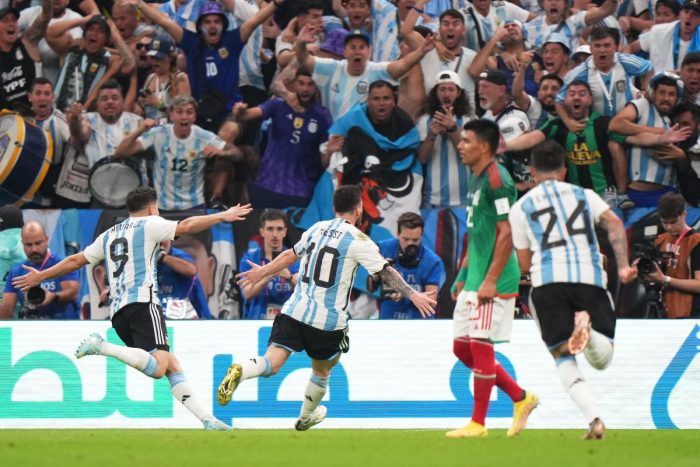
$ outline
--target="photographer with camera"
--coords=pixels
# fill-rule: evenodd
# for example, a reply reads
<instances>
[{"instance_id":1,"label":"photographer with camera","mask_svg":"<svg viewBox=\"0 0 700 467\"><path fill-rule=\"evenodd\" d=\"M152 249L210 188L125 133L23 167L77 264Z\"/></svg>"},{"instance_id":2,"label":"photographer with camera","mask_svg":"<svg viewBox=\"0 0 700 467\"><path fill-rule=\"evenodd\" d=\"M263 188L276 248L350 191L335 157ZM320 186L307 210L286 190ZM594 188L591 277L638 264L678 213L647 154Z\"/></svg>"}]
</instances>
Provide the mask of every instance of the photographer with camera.
<instances>
[{"instance_id":1,"label":"photographer with camera","mask_svg":"<svg viewBox=\"0 0 700 467\"><path fill-rule=\"evenodd\" d=\"M61 256L52 254L48 248L48 238L42 225L35 221L25 223L21 232L22 245L27 258L24 262L15 264L9 272L5 285L2 302L0 306L0 318L5 319L12 318L12 314L18 299L21 306L19 318L24 319L79 319L79 308L76 302L79 290L79 276L77 272L73 272L60 277L44 281L38 286L32 287L24 293L12 285L12 278L26 274L22 266L26 265L41 270L48 268L63 260Z\"/></svg>"},{"instance_id":2,"label":"photographer with camera","mask_svg":"<svg viewBox=\"0 0 700 467\"><path fill-rule=\"evenodd\" d=\"M378 243L380 252L401 275L408 285L419 292L425 292L435 299L446 278L445 269L442 260L432 250L422 243L422 239L424 231L424 221L420 215L412 212L405 212L399 216L397 223L398 238L385 240ZM368 288L370 292L380 288L380 319L418 319L422 318L421 314L411 301L403 298L398 292L388 287L377 278L370 276L368 282ZM434 318L433 314L427 318Z\"/></svg>"},{"instance_id":3,"label":"photographer with camera","mask_svg":"<svg viewBox=\"0 0 700 467\"><path fill-rule=\"evenodd\" d=\"M249 284L241 288L244 299L243 319L274 319L280 312L284 303L291 295L297 282L297 276L299 268L298 260L291 267L282 269L278 274L268 277L256 284ZM284 240L287 234L287 224L284 212L276 209L265 209L261 215L259 233L263 240L263 247L249 249L241 259L239 267L240 273L248 271L252 268L252 264L264 265L272 261L285 249Z\"/></svg>"},{"instance_id":4,"label":"photographer with camera","mask_svg":"<svg viewBox=\"0 0 700 467\"><path fill-rule=\"evenodd\" d=\"M656 255L637 256L635 263L645 282L645 287L654 286L660 287L666 317L671 318L694 317L700 316L700 247L700 235L686 224L685 200L679 193L667 193L661 197L657 210L658 215L665 232L657 237L655 243L657 250Z\"/></svg>"}]
</instances>

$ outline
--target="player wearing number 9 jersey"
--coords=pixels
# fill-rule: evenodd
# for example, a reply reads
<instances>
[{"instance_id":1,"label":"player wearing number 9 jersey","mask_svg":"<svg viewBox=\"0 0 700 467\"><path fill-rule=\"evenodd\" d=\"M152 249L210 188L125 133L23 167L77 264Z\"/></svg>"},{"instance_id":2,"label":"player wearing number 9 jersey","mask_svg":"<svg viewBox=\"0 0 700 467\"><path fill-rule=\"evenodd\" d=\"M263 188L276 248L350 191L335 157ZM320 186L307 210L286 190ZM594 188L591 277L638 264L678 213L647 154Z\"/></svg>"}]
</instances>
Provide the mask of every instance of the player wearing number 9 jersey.
<instances>
[{"instance_id":1,"label":"player wearing number 9 jersey","mask_svg":"<svg viewBox=\"0 0 700 467\"><path fill-rule=\"evenodd\" d=\"M318 222L305 232L294 248L283 252L276 259L262 267L249 261L252 269L238 274L242 288L253 285L293 264L301 257L300 278L291 297L285 302L281 314L275 318L266 355L232 364L218 388L219 404L226 405L241 380L276 374L293 352L305 351L312 360L312 374L307 386L299 418L294 426L297 430L304 431L321 422L326 417L326 407L318 405L326 393L332 367L338 362L341 354L349 350L346 306L357 268L362 265L372 274L379 274L386 283L414 304L424 317L434 314L432 307L436 302L426 294L417 292L404 281L400 273L390 266L380 253L378 246L356 227L363 214L360 187L353 185L339 187L332 198L336 219Z\"/></svg>"},{"instance_id":2,"label":"player wearing number 9 jersey","mask_svg":"<svg viewBox=\"0 0 700 467\"><path fill-rule=\"evenodd\" d=\"M240 220L251 211L250 206L236 206L224 212L203 216L191 217L179 222L168 221L158 216L157 194L152 187L140 187L129 193L126 200L129 217L103 233L82 252L77 253L42 271L27 267L28 274L13 279L13 284L23 290L40 283L44 280L65 275L89 263L94 264L105 260L110 284L110 313L113 327L126 347L107 342L98 334L93 334L83 341L76 351L76 357L81 358L86 355L100 355L113 357L157 380L164 375L168 377L173 395L202 422L206 430L229 430L228 426L214 418L207 404L194 392L192 387L187 381L177 358L170 352L166 327L157 293L156 268L160 241L173 240L176 236L201 232L220 222L231 222Z\"/></svg>"},{"instance_id":3,"label":"player wearing number 9 jersey","mask_svg":"<svg viewBox=\"0 0 700 467\"><path fill-rule=\"evenodd\" d=\"M615 322L612 301L608 292L606 276L594 226L599 225L606 230L615 256L621 281L626 284L636 276L636 270L628 265L626 236L622 222L596 193L589 189L563 182L566 174L566 151L555 141L545 141L532 151L532 174L538 185L521 198L513 207L509 215L514 244L522 271L532 274L531 307L540 327L542 338L556 361L558 373L565 389L586 417L590 426L584 439L602 439L605 430L587 383L578 368L575 355L581 351L595 369L605 369L612 359Z\"/></svg>"}]
</instances>

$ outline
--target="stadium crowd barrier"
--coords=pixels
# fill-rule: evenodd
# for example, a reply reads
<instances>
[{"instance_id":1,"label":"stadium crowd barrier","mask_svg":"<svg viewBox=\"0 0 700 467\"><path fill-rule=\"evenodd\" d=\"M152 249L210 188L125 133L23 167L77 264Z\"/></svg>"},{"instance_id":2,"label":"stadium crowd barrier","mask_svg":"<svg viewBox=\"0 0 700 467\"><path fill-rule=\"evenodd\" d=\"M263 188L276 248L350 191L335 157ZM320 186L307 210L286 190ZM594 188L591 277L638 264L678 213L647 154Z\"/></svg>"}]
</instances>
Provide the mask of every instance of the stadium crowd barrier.
<instances>
[{"instance_id":1,"label":"stadium crowd barrier","mask_svg":"<svg viewBox=\"0 0 700 467\"><path fill-rule=\"evenodd\" d=\"M0 322L0 428L202 428L198 421L171 396L167 380L152 380L112 358L90 356L77 361L72 355L80 340L94 331L106 336L110 342L120 343L107 321L57 322ZM445 320L428 321L355 321L351 323L351 348L332 373L326 402L330 415L319 428L452 428L464 424L472 410L471 374L452 354L452 322ZM608 428L700 428L700 406L696 403L700 385L700 362L696 358L700 349L700 320L653 321L627 320L618 322L614 359L605 371L594 370L579 357L580 366L590 384ZM237 428L291 428L295 421L310 371L308 357L295 353L277 376L242 382L229 406L221 407L216 402L216 387L233 360L264 354L272 323L263 321L197 321L193 322L168 322L171 344L192 384L206 399L217 417ZM530 418L528 428L585 428L586 422L560 385L551 356L546 350L534 321L515 321L511 343L496 346L498 361L527 389L539 394L542 402ZM487 424L492 428L505 428L511 423L512 404L502 391L493 391Z\"/></svg>"}]
</instances>

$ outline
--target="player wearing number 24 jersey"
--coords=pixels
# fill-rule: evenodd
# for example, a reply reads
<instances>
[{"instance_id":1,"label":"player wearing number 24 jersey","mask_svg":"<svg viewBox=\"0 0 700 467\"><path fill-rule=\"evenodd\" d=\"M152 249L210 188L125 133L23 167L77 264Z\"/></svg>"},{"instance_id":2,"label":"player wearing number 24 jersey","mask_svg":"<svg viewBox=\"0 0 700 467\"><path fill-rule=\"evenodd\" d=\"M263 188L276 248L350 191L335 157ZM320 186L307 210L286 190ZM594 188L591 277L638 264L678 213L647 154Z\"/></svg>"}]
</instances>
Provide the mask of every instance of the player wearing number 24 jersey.
<instances>
[{"instance_id":1,"label":"player wearing number 24 jersey","mask_svg":"<svg viewBox=\"0 0 700 467\"><path fill-rule=\"evenodd\" d=\"M218 389L218 400L223 406L230 401L233 393L242 380L275 374L293 352L305 351L312 360L312 374L305 393L300 415L294 427L299 431L304 431L324 420L327 410L319 404L327 390L331 370L343 353L349 350L346 308L357 268L361 264L372 274L378 274L394 289L413 303L424 317L434 314L432 307L436 302L426 294L414 291L379 252L379 247L356 227L363 214L360 188L354 184L339 187L332 198L336 219L318 222L305 232L294 248L283 252L273 261L261 267L249 261L252 269L237 275L241 287L253 285L291 265L301 257L299 280L292 295L284 304L281 314L275 318L266 354L230 366Z\"/></svg>"},{"instance_id":2,"label":"player wearing number 24 jersey","mask_svg":"<svg viewBox=\"0 0 700 467\"><path fill-rule=\"evenodd\" d=\"M179 222L169 221L159 217L157 194L152 187L140 187L127 194L126 203L129 217L101 234L95 241L82 252L77 253L42 271L27 267L28 274L13 279L13 285L24 290L50 278L62 276L90 263L96 264L104 259L108 273L111 300L110 313L114 330L127 347L106 342L100 334L93 334L83 341L76 351L76 358L92 355L111 356L157 380L164 375L168 377L173 395L202 422L206 430L229 430L228 426L213 417L208 406L195 392L187 381L177 358L170 353L166 327L157 293L157 264L160 242L173 239L179 235L199 233L221 222L231 222L240 220L253 209L249 206L235 206L224 212L208 215L191 217Z\"/></svg>"}]
</instances>

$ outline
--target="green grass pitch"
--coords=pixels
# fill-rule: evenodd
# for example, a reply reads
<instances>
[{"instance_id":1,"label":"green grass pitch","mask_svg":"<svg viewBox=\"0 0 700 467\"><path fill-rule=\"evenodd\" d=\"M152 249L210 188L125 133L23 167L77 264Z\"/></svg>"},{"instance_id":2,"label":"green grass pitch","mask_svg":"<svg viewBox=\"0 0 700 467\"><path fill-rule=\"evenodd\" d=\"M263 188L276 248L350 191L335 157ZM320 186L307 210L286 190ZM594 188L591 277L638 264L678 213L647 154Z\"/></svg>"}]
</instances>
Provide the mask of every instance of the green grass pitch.
<instances>
[{"instance_id":1,"label":"green grass pitch","mask_svg":"<svg viewBox=\"0 0 700 467\"><path fill-rule=\"evenodd\" d=\"M438 467L509 466L589 466L602 467L635 466L700 466L699 430L609 430L604 441L581 441L582 430L526 430L516 439L507 439L504 430L490 430L488 439L446 439L443 430L326 430L317 428L303 433L287 430L236 430L228 433L185 430L0 430L0 459L3 466L27 466L156 467L233 465L238 466L363 466L434 466Z\"/></svg>"}]
</instances>

